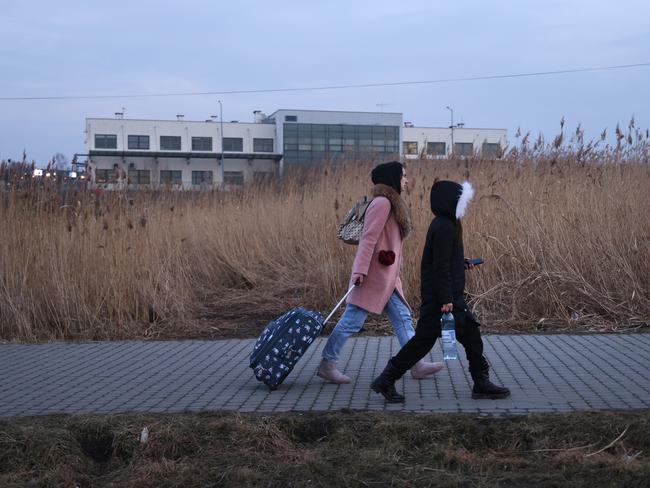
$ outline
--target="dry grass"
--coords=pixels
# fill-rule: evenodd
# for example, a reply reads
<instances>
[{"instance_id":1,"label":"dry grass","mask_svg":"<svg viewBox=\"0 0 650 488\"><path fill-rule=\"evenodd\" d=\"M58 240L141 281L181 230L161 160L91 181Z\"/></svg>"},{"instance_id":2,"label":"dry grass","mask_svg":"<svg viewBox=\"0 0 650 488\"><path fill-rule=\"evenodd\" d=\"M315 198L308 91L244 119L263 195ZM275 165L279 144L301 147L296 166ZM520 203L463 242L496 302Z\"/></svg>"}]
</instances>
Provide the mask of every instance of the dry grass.
<instances>
[{"instance_id":1,"label":"dry grass","mask_svg":"<svg viewBox=\"0 0 650 488\"><path fill-rule=\"evenodd\" d=\"M61 192L54 186L1 192L2 238L0 242L0 339L11 341L38 341L64 339L98 339L254 336L267 321L299 303L325 312L345 290L355 249L335 239L337 223L354 200L369 190L369 164L317 168L308 175L295 176L276 186L246 187L242 191L198 193L154 192L127 193ZM502 160L479 159L414 161L407 165L412 189L406 197L412 211L416 231L406 242L402 276L410 302L416 311L419 300L419 259L430 216L428 192L435 178L473 181L478 193L465 221L466 256L483 256L487 264L467 275L475 309L485 324L527 331L569 329L573 331L644 326L650 314L650 171L646 137L642 143L632 142L629 148L586 149L573 141L571 148L531 145L526 140Z\"/></svg>"},{"instance_id":2,"label":"dry grass","mask_svg":"<svg viewBox=\"0 0 650 488\"><path fill-rule=\"evenodd\" d=\"M578 487L646 487L650 474L648 443L650 436L650 416L649 412L556 414L511 418L485 418L462 415L413 415L343 412L322 414L260 415L216 414L147 416L141 415L106 417L57 417L0 421L0 486L7 487L195 487L387 486L398 487L435 486L460 487L502 486L517 487L567 486ZM149 428L149 441L143 445L137 440L144 425Z\"/></svg>"}]
</instances>

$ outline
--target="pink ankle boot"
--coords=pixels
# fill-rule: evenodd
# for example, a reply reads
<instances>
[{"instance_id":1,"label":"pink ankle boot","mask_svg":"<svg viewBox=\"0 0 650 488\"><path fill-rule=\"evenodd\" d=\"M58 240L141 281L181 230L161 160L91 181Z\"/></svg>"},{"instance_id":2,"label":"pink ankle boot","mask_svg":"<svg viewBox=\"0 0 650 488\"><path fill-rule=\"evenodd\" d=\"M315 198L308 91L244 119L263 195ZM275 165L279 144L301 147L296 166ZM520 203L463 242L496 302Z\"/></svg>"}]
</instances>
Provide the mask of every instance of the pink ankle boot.
<instances>
[{"instance_id":1,"label":"pink ankle boot","mask_svg":"<svg viewBox=\"0 0 650 488\"><path fill-rule=\"evenodd\" d=\"M425 360L421 360L413 366L410 371L413 378L418 380L426 378L432 376L440 371L445 367L444 363L440 362L436 362L432 363L423 361Z\"/></svg>"},{"instance_id":2,"label":"pink ankle boot","mask_svg":"<svg viewBox=\"0 0 650 488\"><path fill-rule=\"evenodd\" d=\"M332 361L322 358L322 359L317 369L316 374L318 376L329 382L336 384L345 384L350 383L350 378L339 371L336 366L336 362Z\"/></svg>"}]
</instances>

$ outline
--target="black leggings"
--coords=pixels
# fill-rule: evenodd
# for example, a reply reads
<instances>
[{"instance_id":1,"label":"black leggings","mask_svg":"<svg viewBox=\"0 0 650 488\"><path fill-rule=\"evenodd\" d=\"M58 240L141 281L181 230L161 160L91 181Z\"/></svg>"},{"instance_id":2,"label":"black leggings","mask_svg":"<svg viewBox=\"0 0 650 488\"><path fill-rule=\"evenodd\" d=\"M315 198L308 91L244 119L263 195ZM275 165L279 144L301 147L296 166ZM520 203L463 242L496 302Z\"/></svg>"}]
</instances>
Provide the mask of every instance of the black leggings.
<instances>
[{"instance_id":1,"label":"black leggings","mask_svg":"<svg viewBox=\"0 0 650 488\"><path fill-rule=\"evenodd\" d=\"M423 321L421 317L418 321L415 335L410 339L390 361L393 367L397 369L402 375L411 368L431 350L440 334L440 316ZM474 374L487 373L489 366L483 354L483 342L481 336L479 324L467 315L459 316L455 314L456 322L456 339L464 347L469 365L470 372Z\"/></svg>"}]
</instances>

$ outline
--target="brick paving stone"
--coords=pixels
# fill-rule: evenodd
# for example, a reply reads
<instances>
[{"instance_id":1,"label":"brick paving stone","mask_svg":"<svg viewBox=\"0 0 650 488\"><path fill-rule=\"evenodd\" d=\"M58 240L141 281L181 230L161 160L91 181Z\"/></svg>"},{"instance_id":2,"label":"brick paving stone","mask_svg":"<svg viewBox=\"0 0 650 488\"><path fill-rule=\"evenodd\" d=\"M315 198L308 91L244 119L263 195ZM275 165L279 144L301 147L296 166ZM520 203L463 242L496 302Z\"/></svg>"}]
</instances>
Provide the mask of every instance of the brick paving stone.
<instances>
[{"instance_id":1,"label":"brick paving stone","mask_svg":"<svg viewBox=\"0 0 650 488\"><path fill-rule=\"evenodd\" d=\"M396 386L408 398L404 404L387 404L369 388L371 380L382 371L387 361L400 347L392 337L358 337L348 340L338 365L353 380L347 385L329 385L314 375L325 340L321 338L310 348L283 385L271 392L254 378L247 362L255 340L187 341L137 341L39 344L35 345L0 345L0 417L46 415L56 413L79 414L106 414L130 412L187 412L225 410L248 412L324 411L341 409L444 413L463 412L488 416L607 409L650 409L650 334L601 334L593 335L484 335L486 356L491 364L491 379L512 389L512 397L505 400L472 400L471 395L472 382L462 350L458 361L448 362L447 368L431 379L416 381L407 374ZM441 361L438 344L426 360Z\"/></svg>"}]
</instances>

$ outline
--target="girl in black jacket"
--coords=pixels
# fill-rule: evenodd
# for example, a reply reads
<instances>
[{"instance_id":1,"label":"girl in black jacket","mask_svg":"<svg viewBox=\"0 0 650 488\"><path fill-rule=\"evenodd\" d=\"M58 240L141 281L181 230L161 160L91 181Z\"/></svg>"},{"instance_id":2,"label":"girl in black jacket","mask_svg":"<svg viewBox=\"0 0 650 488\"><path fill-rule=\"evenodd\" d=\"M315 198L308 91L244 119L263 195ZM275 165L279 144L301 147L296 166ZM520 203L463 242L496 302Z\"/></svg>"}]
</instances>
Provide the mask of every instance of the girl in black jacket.
<instances>
[{"instance_id":1,"label":"girl in black jacket","mask_svg":"<svg viewBox=\"0 0 650 488\"><path fill-rule=\"evenodd\" d=\"M464 346L469 364L470 372L474 382L472 398L505 398L511 394L507 388L494 385L489 379L489 365L483 354L483 345L478 322L471 312L465 300L465 269L470 267L464 258L461 218L473 196L473 187L467 182L460 184L449 181L437 181L431 189L431 209L434 215L427 234L421 265L421 308L415 336L390 360L381 375L374 380L371 386L374 391L381 394L391 403L404 402L404 396L396 392L394 384L408 370L428 353L441 335L441 317L444 312L450 312L455 316L457 340Z\"/></svg>"}]
</instances>

